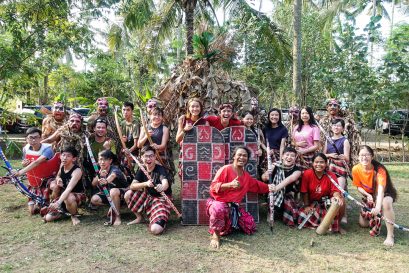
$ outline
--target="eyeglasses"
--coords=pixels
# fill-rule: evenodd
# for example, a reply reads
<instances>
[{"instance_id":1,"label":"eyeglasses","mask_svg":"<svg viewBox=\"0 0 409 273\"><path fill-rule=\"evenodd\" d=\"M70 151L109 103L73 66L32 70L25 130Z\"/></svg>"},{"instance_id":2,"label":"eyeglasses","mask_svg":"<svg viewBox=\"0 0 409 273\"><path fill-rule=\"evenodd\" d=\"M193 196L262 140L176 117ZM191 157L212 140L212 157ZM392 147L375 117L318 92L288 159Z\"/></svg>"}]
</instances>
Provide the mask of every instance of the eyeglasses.
<instances>
[{"instance_id":1,"label":"eyeglasses","mask_svg":"<svg viewBox=\"0 0 409 273\"><path fill-rule=\"evenodd\" d=\"M155 154L153 154L145 155L147 154L143 155L143 157L147 159L152 158L156 157L155 156Z\"/></svg>"},{"instance_id":2,"label":"eyeglasses","mask_svg":"<svg viewBox=\"0 0 409 273\"><path fill-rule=\"evenodd\" d=\"M328 104L329 107L337 107L340 105L333 103Z\"/></svg>"}]
</instances>

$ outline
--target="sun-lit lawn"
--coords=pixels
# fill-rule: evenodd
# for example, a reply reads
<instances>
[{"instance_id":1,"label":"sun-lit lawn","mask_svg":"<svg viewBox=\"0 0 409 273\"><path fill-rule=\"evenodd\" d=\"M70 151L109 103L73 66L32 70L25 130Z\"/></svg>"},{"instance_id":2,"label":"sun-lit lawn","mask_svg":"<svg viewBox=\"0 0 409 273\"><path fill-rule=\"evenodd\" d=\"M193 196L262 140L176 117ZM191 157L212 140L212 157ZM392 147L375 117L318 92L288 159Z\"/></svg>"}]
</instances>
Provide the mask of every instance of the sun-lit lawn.
<instances>
[{"instance_id":1,"label":"sun-lit lawn","mask_svg":"<svg viewBox=\"0 0 409 273\"><path fill-rule=\"evenodd\" d=\"M10 185L2 185L0 191L0 272L179 272L408 272L409 250L409 233L396 230L396 244L394 248L387 248L382 245L386 233L383 226L381 237L371 238L368 231L357 226L358 208L351 204L346 235L329 235L318 237L313 230L296 230L287 228L281 222L277 222L272 235L266 222L266 208L261 208L260 214L262 221L258 226L258 232L251 236L234 234L224 239L220 250L213 250L208 247L209 237L206 226L181 226L173 214L165 235L154 237L147 232L146 225L128 226L124 224L116 228L103 226L105 209L92 214L82 209L81 224L74 228L69 219L47 224L43 224L39 216L28 217L26 207L26 200ZM409 165L388 165L399 193L399 199L396 205L397 222L409 227ZM123 219L126 223L133 217L123 208ZM179 195L179 185L176 185L176 204L180 206ZM357 196L356 190L351 190L352 195Z\"/></svg>"}]
</instances>

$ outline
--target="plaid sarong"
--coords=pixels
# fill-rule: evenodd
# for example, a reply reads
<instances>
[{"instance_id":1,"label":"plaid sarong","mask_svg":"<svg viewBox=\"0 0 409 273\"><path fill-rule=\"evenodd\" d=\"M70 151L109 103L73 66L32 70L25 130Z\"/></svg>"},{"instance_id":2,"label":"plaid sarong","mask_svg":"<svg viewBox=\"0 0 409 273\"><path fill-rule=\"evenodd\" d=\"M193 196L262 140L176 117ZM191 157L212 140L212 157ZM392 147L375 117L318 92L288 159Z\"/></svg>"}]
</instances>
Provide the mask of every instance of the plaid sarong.
<instances>
[{"instance_id":1,"label":"plaid sarong","mask_svg":"<svg viewBox=\"0 0 409 273\"><path fill-rule=\"evenodd\" d=\"M313 153L307 153L299 156L297 160L297 166L299 166L301 170L306 170L312 167L312 158L313 158L315 153L311 152Z\"/></svg>"},{"instance_id":2,"label":"plaid sarong","mask_svg":"<svg viewBox=\"0 0 409 273\"><path fill-rule=\"evenodd\" d=\"M287 225L291 227L295 227L298 221L299 213L299 209L300 207L295 200L294 196L291 194L286 194L284 198L283 207L283 222Z\"/></svg>"},{"instance_id":3,"label":"plaid sarong","mask_svg":"<svg viewBox=\"0 0 409 273\"><path fill-rule=\"evenodd\" d=\"M144 210L149 218L150 225L155 223L161 220L168 221L171 209L167 202L163 198L157 197L153 197L146 192L148 191L135 191L130 200L128 204L128 208L135 213L142 213Z\"/></svg>"},{"instance_id":4,"label":"plaid sarong","mask_svg":"<svg viewBox=\"0 0 409 273\"><path fill-rule=\"evenodd\" d=\"M380 218L376 216L372 215L370 211L366 211L362 208L360 213L363 218L364 219L369 221L370 232L369 230L369 232L371 236L377 236L380 234L381 228L381 223L382 225L381 218ZM363 199L363 201L366 207L370 209L374 208L375 207L375 203L373 202L369 202L365 199Z\"/></svg>"},{"instance_id":5,"label":"plaid sarong","mask_svg":"<svg viewBox=\"0 0 409 273\"><path fill-rule=\"evenodd\" d=\"M276 170L275 174L273 178L272 184L276 186L280 184L285 178L285 172L281 163L282 162L277 162L279 163L275 165ZM285 188L284 188L279 191L277 191L273 193L274 199L274 205L277 207L281 207L281 205L284 199Z\"/></svg>"},{"instance_id":6,"label":"plaid sarong","mask_svg":"<svg viewBox=\"0 0 409 273\"><path fill-rule=\"evenodd\" d=\"M227 235L233 231L230 210L229 204L225 202L217 201L209 197L206 204L207 210L207 214L209 217L209 233L212 234L217 230L221 236ZM240 207L239 212L240 216L238 220L238 225L243 232L247 234L253 234L256 230L256 225L254 219L251 214Z\"/></svg>"},{"instance_id":7,"label":"plaid sarong","mask_svg":"<svg viewBox=\"0 0 409 273\"><path fill-rule=\"evenodd\" d=\"M346 168L343 160L339 160L329 159L329 171L333 172L337 177L343 177L347 178L347 170Z\"/></svg>"},{"instance_id":8,"label":"plaid sarong","mask_svg":"<svg viewBox=\"0 0 409 273\"><path fill-rule=\"evenodd\" d=\"M327 209L324 201L314 201L315 205L313 209L314 211L312 215L309 219L305 224L304 227L307 227L315 229L316 228L321 224L321 222L324 218L327 212ZM331 227L331 231L334 232L339 232L340 225L339 223L339 219L338 214L334 219L332 224ZM299 211L298 224L301 224L308 216L308 215L302 207Z\"/></svg>"},{"instance_id":9,"label":"plaid sarong","mask_svg":"<svg viewBox=\"0 0 409 273\"><path fill-rule=\"evenodd\" d=\"M41 185L38 187L33 187L30 185L28 185L28 190L35 195L43 198L46 203L48 203L50 198L50 196L49 183L55 178L50 178L48 179L43 181ZM29 197L28 205L33 205L36 203L30 198Z\"/></svg>"}]
</instances>

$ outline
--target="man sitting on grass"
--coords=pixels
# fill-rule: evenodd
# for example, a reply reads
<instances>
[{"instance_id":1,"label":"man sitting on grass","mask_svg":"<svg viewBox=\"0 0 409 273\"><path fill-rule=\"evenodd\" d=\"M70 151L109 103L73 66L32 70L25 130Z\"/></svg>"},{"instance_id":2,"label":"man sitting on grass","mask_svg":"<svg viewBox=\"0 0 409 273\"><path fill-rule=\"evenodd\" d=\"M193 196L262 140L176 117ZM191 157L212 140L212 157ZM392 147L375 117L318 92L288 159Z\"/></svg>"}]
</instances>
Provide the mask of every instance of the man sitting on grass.
<instances>
[{"instance_id":1,"label":"man sitting on grass","mask_svg":"<svg viewBox=\"0 0 409 273\"><path fill-rule=\"evenodd\" d=\"M149 146L145 146L141 151L143 161L146 171L151 175L149 179L141 169L138 170L129 190L124 196L129 208L133 211L136 216L136 219L128 224L136 224L142 222L142 213L145 212L149 218L149 229L153 235L160 235L164 230L169 217L171 208L170 207L160 193L163 192L170 196L172 192L168 180L168 175L166 170L163 166L156 164L155 157L155 150Z\"/></svg>"},{"instance_id":2,"label":"man sitting on grass","mask_svg":"<svg viewBox=\"0 0 409 273\"><path fill-rule=\"evenodd\" d=\"M82 173L81 168L76 163L78 156L78 151L72 147L67 147L62 151L61 158L62 165L58 174L55 180L50 183L50 188L53 192L53 196L58 196L49 206L49 212L45 215L44 220L47 222L53 221L61 217L61 206L64 202L66 208L71 215L71 219L74 226L80 223L80 220L75 216L78 212L78 206L87 199L86 198L83 185L81 181Z\"/></svg>"}]
</instances>

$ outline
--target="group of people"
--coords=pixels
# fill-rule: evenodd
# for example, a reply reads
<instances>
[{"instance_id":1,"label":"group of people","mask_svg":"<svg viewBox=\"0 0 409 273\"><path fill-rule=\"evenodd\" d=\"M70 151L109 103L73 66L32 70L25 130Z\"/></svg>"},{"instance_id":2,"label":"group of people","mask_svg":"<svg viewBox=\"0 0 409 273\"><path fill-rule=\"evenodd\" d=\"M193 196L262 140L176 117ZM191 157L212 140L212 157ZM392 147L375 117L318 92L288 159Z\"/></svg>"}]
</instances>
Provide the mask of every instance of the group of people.
<instances>
[{"instance_id":1,"label":"group of people","mask_svg":"<svg viewBox=\"0 0 409 273\"><path fill-rule=\"evenodd\" d=\"M186 114L181 116L177 123L176 142L182 146L184 136L196 125L211 126L220 130L232 126L245 126L256 135L259 148L256 153L260 168L259 177L252 177L244 170L252 152L245 146L237 147L233 153L232 162L219 169L213 178L210 188L210 197L207 202L207 213L209 217L209 231L212 235L210 245L219 248L221 236L226 235L237 228L251 235L256 229L254 219L239 204L247 192L272 195L276 217L281 218L286 225L293 227L317 228L327 213L331 202L339 203L340 208L330 227L330 231L346 233L341 224L347 223L345 204L342 189L346 190L348 176L357 188L370 211L362 210L358 224L364 227L371 226L370 235L379 235L381 225L380 212L393 223L394 219L393 204L397 196L387 169L374 159L374 151L368 146L359 147L357 132L352 118L342 114L339 101L333 99L327 102L328 115L317 121L310 107L291 107L286 125L284 124L281 110L275 107L268 112L266 123L262 125L257 103L248 111L243 111L240 120L229 102L219 105L217 116L204 116L202 101L198 98L190 98L186 106ZM27 129L27 145L23 148L24 157L21 170L13 170L12 175L17 176L27 174L32 192L49 200L49 204L43 213L46 222L60 218L64 213L70 215L74 226L81 222L78 218L78 207L86 201L91 208L109 204L108 214L110 218L106 225L121 225L120 208L123 203L135 214L135 219L128 224L142 223L145 213L149 221L149 229L154 234L162 234L171 213L172 187L174 173L173 162L169 145L170 130L163 122L163 111L155 100L148 100L146 107L146 117L141 113L139 122L133 117L134 105L126 101L122 107L123 120L119 122L117 117L113 117L106 99L101 97L97 102L97 110L88 121L86 130L80 114L72 113L67 117L63 104L56 103L50 116L43 120L42 131L37 128ZM61 161L54 178L42 177L42 183L32 184L29 178L36 179L33 171L37 169L49 169L47 163L51 162L57 152ZM394 243L394 229L392 224L386 222L387 236L384 244L391 247ZM39 210L34 201L28 203L31 215ZM351 168L353 159L359 162ZM267 162L273 162L272 166L268 166ZM184 160L181 154L180 163Z\"/></svg>"}]
</instances>

